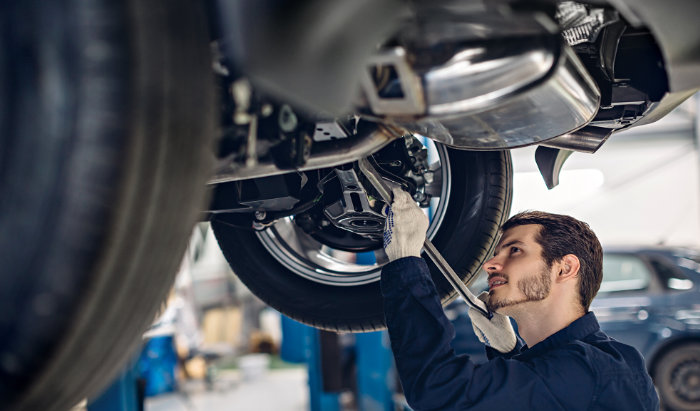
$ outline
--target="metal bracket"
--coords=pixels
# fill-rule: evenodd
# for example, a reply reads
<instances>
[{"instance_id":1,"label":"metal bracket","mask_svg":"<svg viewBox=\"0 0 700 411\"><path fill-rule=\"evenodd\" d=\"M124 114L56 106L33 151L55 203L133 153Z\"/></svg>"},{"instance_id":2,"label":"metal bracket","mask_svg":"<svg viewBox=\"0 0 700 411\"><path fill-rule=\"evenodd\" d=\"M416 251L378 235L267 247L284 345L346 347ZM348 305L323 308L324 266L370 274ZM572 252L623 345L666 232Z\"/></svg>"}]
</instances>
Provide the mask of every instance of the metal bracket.
<instances>
[{"instance_id":1,"label":"metal bracket","mask_svg":"<svg viewBox=\"0 0 700 411\"><path fill-rule=\"evenodd\" d=\"M398 47L372 57L366 70L362 72L361 83L363 90L374 113L382 115L415 115L424 114L426 110L423 89L420 77L416 75L406 60L406 51L402 48ZM370 68L389 67L394 70L400 85L401 96L388 98L382 97L370 73Z\"/></svg>"},{"instance_id":2,"label":"metal bracket","mask_svg":"<svg viewBox=\"0 0 700 411\"><path fill-rule=\"evenodd\" d=\"M536 148L535 157L536 163L548 189L550 190L559 184L559 175L564 163L573 152L574 151L549 147L541 146Z\"/></svg>"}]
</instances>

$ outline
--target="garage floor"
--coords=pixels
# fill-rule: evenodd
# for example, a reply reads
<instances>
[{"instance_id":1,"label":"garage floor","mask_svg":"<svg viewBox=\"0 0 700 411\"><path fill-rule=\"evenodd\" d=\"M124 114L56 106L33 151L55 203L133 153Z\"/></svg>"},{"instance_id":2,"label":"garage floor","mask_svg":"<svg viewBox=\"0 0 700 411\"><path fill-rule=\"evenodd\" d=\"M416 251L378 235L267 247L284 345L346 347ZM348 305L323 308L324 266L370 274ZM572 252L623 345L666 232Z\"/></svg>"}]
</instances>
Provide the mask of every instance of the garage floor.
<instances>
[{"instance_id":1,"label":"garage floor","mask_svg":"<svg viewBox=\"0 0 700 411\"><path fill-rule=\"evenodd\" d=\"M146 399L145 411L206 411L229 410L234 408L239 411L305 411L309 410L308 397L307 371L305 367L291 369L274 370L253 380L244 380L238 371L229 371L218 374L213 390L207 390L202 381L190 381L182 385L180 392L171 394L165 394Z\"/></svg>"}]
</instances>

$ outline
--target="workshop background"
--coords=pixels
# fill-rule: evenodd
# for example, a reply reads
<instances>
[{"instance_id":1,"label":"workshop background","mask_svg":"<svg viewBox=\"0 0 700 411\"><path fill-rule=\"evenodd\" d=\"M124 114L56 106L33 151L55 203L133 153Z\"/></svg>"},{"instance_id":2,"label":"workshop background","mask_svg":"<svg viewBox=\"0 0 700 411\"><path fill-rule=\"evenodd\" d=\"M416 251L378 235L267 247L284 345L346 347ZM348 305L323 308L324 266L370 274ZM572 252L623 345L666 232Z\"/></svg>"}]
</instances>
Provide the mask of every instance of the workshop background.
<instances>
[{"instance_id":1,"label":"workshop background","mask_svg":"<svg viewBox=\"0 0 700 411\"><path fill-rule=\"evenodd\" d=\"M119 394L135 394L126 382L136 375L142 376L138 390L145 396L145 409L150 411L193 410L383 410L408 409L398 390L385 332L337 335L318 331L285 318L252 295L230 270L206 224L196 228L168 304L160 318L144 338L144 349L110 389ZM534 160L534 147L512 150L514 169L514 187L512 213L532 209L569 214L590 224L605 247L667 245L700 248L700 115L700 95L696 95L659 122L614 135L595 155L575 153L568 159L560 175L560 186L547 191ZM88 409L100 409L100 401L114 401L109 390L103 396L89 401Z\"/></svg>"}]
</instances>

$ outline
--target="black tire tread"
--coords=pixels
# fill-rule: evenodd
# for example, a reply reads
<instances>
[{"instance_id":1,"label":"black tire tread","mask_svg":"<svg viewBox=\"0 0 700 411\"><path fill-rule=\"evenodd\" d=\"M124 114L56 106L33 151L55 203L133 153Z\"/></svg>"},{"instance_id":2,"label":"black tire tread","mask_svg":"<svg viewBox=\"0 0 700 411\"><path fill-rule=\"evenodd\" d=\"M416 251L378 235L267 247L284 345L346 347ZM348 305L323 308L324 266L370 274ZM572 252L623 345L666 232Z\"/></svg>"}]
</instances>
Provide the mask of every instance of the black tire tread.
<instances>
[{"instance_id":1,"label":"black tire tread","mask_svg":"<svg viewBox=\"0 0 700 411\"><path fill-rule=\"evenodd\" d=\"M70 408L86 396L94 395L114 377L140 342L142 333L151 322L172 283L193 226L203 205L206 179L213 159L206 140L214 134L214 101L207 33L202 6L191 0L157 1L152 2L103 0L76 11L76 49L80 49L104 30L111 31L102 44L107 52L118 55L117 65L128 70L128 74L116 71L85 71L74 121L82 128L86 140L72 139L65 145L71 154L62 166L57 185L66 189L59 196L57 229L53 233L48 253L64 259L75 253L84 266L62 268L74 271L75 287L71 289L73 304L55 316L68 318L60 333L48 336L55 344L27 386L22 388L10 410L62 410ZM96 112L101 100L112 101L111 91L125 90L128 96L113 101L112 111ZM77 200L89 203L91 212L84 216L70 206L70 200ZM75 234L97 232L97 242L89 244ZM106 173L95 173L96 160L112 169ZM70 11L76 3L60 5ZM30 275L39 278L40 271Z\"/></svg>"}]
</instances>

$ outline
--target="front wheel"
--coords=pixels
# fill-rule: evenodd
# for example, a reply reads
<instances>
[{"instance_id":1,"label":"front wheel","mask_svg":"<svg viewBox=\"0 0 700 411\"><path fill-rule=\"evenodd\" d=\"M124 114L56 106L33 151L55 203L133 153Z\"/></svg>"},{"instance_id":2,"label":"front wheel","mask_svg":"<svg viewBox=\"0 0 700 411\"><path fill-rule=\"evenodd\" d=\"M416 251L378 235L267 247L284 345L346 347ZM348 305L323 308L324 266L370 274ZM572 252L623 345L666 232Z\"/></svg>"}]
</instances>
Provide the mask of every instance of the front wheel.
<instances>
[{"instance_id":1,"label":"front wheel","mask_svg":"<svg viewBox=\"0 0 700 411\"><path fill-rule=\"evenodd\" d=\"M306 235L291 218L283 219L261 232L240 229L214 219L212 227L223 253L233 270L251 291L271 306L290 317L314 327L336 331L370 331L385 328L379 280L381 267L386 261L381 249L372 248L340 251L324 240ZM512 191L512 167L509 151L474 152L451 149L436 143L436 154L439 158L441 179L438 199L428 212L432 220L428 235L452 267L458 272L465 283L469 283L476 275L495 243L499 228L509 214ZM456 293L433 265L429 263L432 275L443 303L450 301L456 297Z\"/></svg>"}]
</instances>

